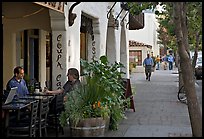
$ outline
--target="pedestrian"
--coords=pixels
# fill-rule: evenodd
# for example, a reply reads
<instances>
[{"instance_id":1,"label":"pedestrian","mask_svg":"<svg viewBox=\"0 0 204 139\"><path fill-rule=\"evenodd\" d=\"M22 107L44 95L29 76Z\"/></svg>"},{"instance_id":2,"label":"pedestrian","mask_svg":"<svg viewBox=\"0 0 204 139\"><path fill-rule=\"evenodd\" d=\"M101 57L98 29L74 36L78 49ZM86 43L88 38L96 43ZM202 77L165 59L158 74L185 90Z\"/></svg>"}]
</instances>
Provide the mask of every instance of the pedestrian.
<instances>
[{"instance_id":1,"label":"pedestrian","mask_svg":"<svg viewBox=\"0 0 204 139\"><path fill-rule=\"evenodd\" d=\"M143 64L143 65L145 68L146 80L150 81L151 74L154 63L152 58L151 58L149 54L146 55L148 56L144 59Z\"/></svg>"},{"instance_id":2,"label":"pedestrian","mask_svg":"<svg viewBox=\"0 0 204 139\"><path fill-rule=\"evenodd\" d=\"M167 58L166 54L162 57L162 61L164 70L167 70Z\"/></svg>"},{"instance_id":3,"label":"pedestrian","mask_svg":"<svg viewBox=\"0 0 204 139\"><path fill-rule=\"evenodd\" d=\"M169 66L169 70L173 70L173 66L174 58L170 52L170 54L168 58Z\"/></svg>"},{"instance_id":4,"label":"pedestrian","mask_svg":"<svg viewBox=\"0 0 204 139\"><path fill-rule=\"evenodd\" d=\"M159 55L157 55L156 60L156 70L159 70L160 68L160 59Z\"/></svg>"},{"instance_id":5,"label":"pedestrian","mask_svg":"<svg viewBox=\"0 0 204 139\"><path fill-rule=\"evenodd\" d=\"M47 89L44 89L44 92L50 94L57 94L64 93L65 98L64 99L65 102L66 98L66 94L73 90L73 89L77 88L78 85L80 85L79 74L78 70L75 68L69 68L68 71L67 75L68 79L68 80L64 85L62 89L54 90L51 91Z\"/></svg>"},{"instance_id":6,"label":"pedestrian","mask_svg":"<svg viewBox=\"0 0 204 139\"><path fill-rule=\"evenodd\" d=\"M17 96L20 97L26 96L28 93L29 95L29 93L25 80L23 79L24 75L24 71L23 67L19 66L15 67L13 72L14 74L14 75L8 82L6 86L6 90L9 91L12 89L10 88L17 87L17 92L15 93L17 93L15 97L16 98Z\"/></svg>"}]
</instances>

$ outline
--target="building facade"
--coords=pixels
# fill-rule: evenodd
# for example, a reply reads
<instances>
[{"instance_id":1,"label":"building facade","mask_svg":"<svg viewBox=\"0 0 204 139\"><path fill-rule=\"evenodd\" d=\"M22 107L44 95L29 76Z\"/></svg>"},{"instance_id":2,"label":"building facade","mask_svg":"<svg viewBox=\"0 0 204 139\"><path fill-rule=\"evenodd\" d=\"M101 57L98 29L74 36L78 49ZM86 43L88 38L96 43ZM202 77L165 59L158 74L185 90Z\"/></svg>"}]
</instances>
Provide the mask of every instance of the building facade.
<instances>
[{"instance_id":1,"label":"building facade","mask_svg":"<svg viewBox=\"0 0 204 139\"><path fill-rule=\"evenodd\" d=\"M142 62L146 57L149 52L152 57L152 54L155 58L158 55L160 55L160 46L158 43L158 35L157 31L158 27L158 23L156 17L156 16L152 11L148 10L144 11L144 28L143 28L139 30L129 30L129 43L130 53L131 53L135 52L133 57L140 57ZM134 72L144 72L143 64L142 66L140 61L140 63L137 62L136 70L135 68L133 71ZM133 46L132 44L134 44L134 48Z\"/></svg>"},{"instance_id":2,"label":"building facade","mask_svg":"<svg viewBox=\"0 0 204 139\"><path fill-rule=\"evenodd\" d=\"M26 77L30 80L34 79L40 82L42 89L45 85L45 81L49 81L52 89L57 89L61 88L67 80L67 70L72 67L77 68L81 73L80 59L91 61L93 58L97 60L100 56L105 55L107 56L110 63L117 61L125 65L125 69L121 69L127 74L123 78L129 78L129 45L128 26L129 18L127 10L121 2L2 2L2 9L3 43L3 88L5 88L7 82L13 75L13 70L15 66L24 66Z\"/></svg>"}]
</instances>

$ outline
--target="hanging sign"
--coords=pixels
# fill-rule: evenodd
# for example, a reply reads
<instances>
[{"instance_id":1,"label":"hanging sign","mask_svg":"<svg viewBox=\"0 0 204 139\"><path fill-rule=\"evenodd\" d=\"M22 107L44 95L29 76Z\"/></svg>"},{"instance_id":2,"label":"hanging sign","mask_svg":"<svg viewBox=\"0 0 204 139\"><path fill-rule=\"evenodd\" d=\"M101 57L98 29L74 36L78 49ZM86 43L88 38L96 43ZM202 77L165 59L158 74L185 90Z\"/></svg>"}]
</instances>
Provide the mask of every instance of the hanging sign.
<instances>
[{"instance_id":1,"label":"hanging sign","mask_svg":"<svg viewBox=\"0 0 204 139\"><path fill-rule=\"evenodd\" d=\"M42 6L46 7L59 12L64 13L64 4L66 4L66 2L33 2L35 3Z\"/></svg>"}]
</instances>

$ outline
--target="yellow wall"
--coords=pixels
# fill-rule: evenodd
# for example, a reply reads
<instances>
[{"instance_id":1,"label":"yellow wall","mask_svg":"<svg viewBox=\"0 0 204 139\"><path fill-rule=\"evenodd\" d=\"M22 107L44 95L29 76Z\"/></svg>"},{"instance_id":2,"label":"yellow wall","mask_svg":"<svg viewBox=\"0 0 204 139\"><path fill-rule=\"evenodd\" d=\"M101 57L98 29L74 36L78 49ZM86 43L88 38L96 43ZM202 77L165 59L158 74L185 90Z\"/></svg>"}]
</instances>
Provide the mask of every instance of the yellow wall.
<instances>
[{"instance_id":1,"label":"yellow wall","mask_svg":"<svg viewBox=\"0 0 204 139\"><path fill-rule=\"evenodd\" d=\"M50 32L51 30L50 23L49 12L47 8L45 8L38 13L36 14L31 14L34 13L39 10L43 7L36 4L29 2L3 2L2 5L2 13L4 16L4 18L2 18L3 28L3 88L7 87L6 86L7 81L13 76L13 68L18 65L16 65L16 34L20 31L22 31L28 29L40 29L45 30ZM39 67L43 67L42 65Z\"/></svg>"}]
</instances>

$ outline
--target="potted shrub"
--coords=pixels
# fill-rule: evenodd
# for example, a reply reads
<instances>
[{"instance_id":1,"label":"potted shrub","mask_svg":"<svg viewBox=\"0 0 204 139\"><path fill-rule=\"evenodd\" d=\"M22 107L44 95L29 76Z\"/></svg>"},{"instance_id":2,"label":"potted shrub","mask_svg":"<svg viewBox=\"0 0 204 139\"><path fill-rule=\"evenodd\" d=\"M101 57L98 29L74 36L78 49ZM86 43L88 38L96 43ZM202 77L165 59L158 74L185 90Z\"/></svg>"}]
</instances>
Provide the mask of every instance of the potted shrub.
<instances>
[{"instance_id":1,"label":"potted shrub","mask_svg":"<svg viewBox=\"0 0 204 139\"><path fill-rule=\"evenodd\" d=\"M118 71L119 67L120 68L124 66L120 63L115 62L114 64L109 64L106 56L101 56L99 61L95 60L91 62L86 61L81 59L81 65L83 69L83 78L81 86L77 89L73 91L68 94L68 98L65 104L65 111L61 115L60 120L63 127L67 124L67 119L69 119L71 125L76 126L83 120L89 118L97 118L99 117L105 119L110 117L109 129L113 130L117 130L119 121L120 120L125 117L124 114L124 103L125 99L124 94L124 88L122 84L122 79L121 75L125 73Z\"/></svg>"},{"instance_id":2,"label":"potted shrub","mask_svg":"<svg viewBox=\"0 0 204 139\"><path fill-rule=\"evenodd\" d=\"M71 129L71 135L74 136L103 136L105 129L105 121L104 119L108 117L110 112L109 108L107 106L106 102L103 101L103 96L101 96L101 95L104 90L104 89L99 87L95 85L95 78L88 78L88 77L82 81L81 84L78 89L76 89L70 92L67 97L67 101L65 103L65 110L60 116L60 121L62 126L64 126L69 122ZM87 127L85 131L84 132L83 127ZM95 130L97 127L97 131Z\"/></svg>"}]
</instances>

